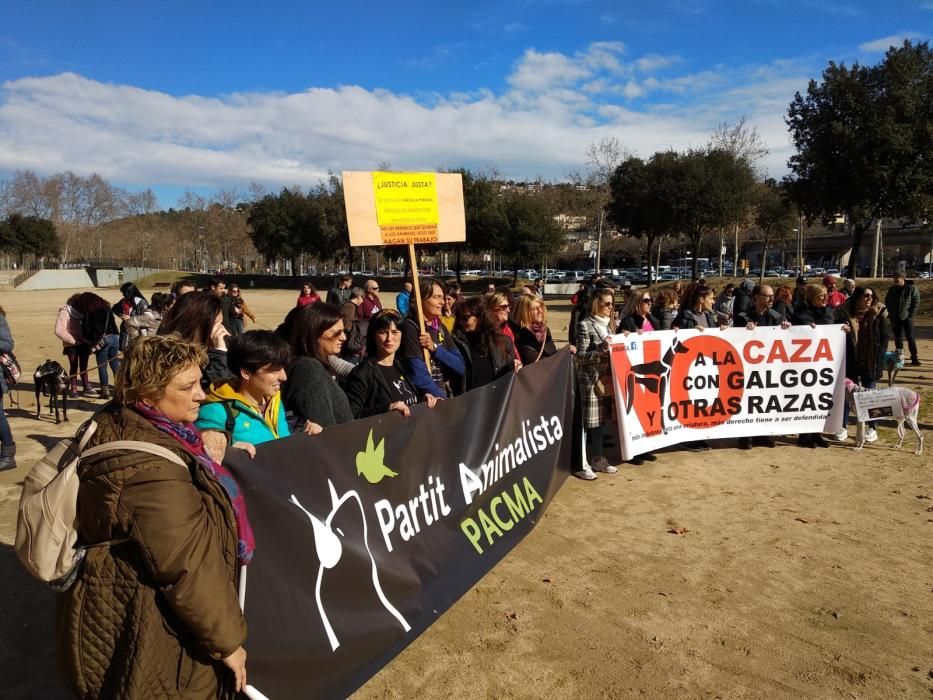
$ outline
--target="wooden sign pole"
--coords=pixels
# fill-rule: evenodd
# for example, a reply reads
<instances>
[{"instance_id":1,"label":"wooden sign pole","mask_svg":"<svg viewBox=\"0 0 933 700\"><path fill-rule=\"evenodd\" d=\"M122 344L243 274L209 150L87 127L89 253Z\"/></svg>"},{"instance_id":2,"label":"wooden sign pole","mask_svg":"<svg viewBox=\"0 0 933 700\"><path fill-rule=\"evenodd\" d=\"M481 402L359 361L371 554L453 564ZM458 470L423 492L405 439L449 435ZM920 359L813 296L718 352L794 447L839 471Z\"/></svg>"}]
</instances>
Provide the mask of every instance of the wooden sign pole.
<instances>
[{"instance_id":1,"label":"wooden sign pole","mask_svg":"<svg viewBox=\"0 0 933 700\"><path fill-rule=\"evenodd\" d=\"M424 321L417 262L415 252L415 248L413 243L409 243L408 247L411 273L412 271L413 289L417 313L419 328L422 334L426 332L426 327ZM428 373L431 373L430 354L427 348L423 348L424 357Z\"/></svg>"}]
</instances>

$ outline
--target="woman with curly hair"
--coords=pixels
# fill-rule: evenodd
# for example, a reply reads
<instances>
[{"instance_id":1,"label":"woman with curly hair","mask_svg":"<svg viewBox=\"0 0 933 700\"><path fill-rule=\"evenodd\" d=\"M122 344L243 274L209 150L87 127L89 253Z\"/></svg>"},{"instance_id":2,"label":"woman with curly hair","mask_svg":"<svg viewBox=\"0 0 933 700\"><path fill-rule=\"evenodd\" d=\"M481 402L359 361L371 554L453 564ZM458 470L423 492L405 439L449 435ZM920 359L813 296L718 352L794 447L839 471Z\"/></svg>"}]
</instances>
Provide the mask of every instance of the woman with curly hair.
<instances>
[{"instance_id":1,"label":"woman with curly hair","mask_svg":"<svg viewBox=\"0 0 933 700\"><path fill-rule=\"evenodd\" d=\"M172 458L139 452L109 451L82 459L78 468L77 522L78 540L88 546L76 582L58 597L57 646L60 666L71 691L80 697L158 698L230 698L246 686L246 624L239 606L236 586L238 570L251 560L255 545L244 498L231 473L220 464L221 454L208 452L194 423L204 396L199 379L207 356L202 346L172 335L142 337L128 347L116 381L116 398L93 417L96 425L87 447L125 440L144 441L171 453Z\"/></svg>"}]
</instances>

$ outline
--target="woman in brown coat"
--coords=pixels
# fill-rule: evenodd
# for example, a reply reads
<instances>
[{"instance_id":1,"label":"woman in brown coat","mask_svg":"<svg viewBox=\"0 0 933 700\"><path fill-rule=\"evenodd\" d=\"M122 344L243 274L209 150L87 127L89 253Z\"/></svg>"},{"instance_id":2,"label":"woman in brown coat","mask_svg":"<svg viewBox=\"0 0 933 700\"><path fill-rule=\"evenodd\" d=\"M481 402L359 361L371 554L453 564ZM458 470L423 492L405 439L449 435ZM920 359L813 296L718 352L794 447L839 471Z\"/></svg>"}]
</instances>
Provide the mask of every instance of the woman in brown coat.
<instances>
[{"instance_id":1,"label":"woman in brown coat","mask_svg":"<svg viewBox=\"0 0 933 700\"><path fill-rule=\"evenodd\" d=\"M206 361L204 349L171 335L142 337L129 346L117 379L116 399L95 417L98 427L88 446L119 440L140 440L165 447L181 457L187 468L151 454L110 452L90 457L79 466L78 525L79 542L90 546L75 584L58 598L58 662L72 691L82 698L226 698L246 685L246 625L239 606L236 585L238 565L244 565L252 555L253 541L244 502L229 473L209 455L192 425L204 396L200 384L201 366Z\"/></svg>"}]
</instances>

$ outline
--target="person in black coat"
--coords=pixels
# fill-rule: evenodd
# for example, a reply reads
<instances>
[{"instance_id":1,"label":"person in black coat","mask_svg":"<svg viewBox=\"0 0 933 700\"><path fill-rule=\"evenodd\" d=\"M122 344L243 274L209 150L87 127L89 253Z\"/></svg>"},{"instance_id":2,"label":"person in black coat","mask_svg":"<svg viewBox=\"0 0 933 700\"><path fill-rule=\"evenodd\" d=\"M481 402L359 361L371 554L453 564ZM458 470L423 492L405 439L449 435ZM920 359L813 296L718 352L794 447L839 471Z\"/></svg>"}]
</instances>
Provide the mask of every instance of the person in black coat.
<instances>
[{"instance_id":1,"label":"person in black coat","mask_svg":"<svg viewBox=\"0 0 933 700\"><path fill-rule=\"evenodd\" d=\"M735 319L755 305L751 294L756 284L750 279L745 279L739 286L734 289L734 298L732 307L733 325L738 325Z\"/></svg>"},{"instance_id":2,"label":"person in black coat","mask_svg":"<svg viewBox=\"0 0 933 700\"><path fill-rule=\"evenodd\" d=\"M401 360L396 354L401 344L402 330L402 316L393 310L383 310L370 319L366 345L366 358L351 372L345 383L345 390L354 419L396 411L406 417L410 414L410 407L422 400L432 409L439 399L430 394L424 394L419 398L417 390L407 377Z\"/></svg>"},{"instance_id":3,"label":"person in black coat","mask_svg":"<svg viewBox=\"0 0 933 700\"><path fill-rule=\"evenodd\" d=\"M456 319L453 336L465 364L462 390L454 393L462 393L489 384L515 370L514 347L510 339L498 329L496 319L490 317L483 297L473 296L458 304L455 311Z\"/></svg>"},{"instance_id":4,"label":"person in black coat","mask_svg":"<svg viewBox=\"0 0 933 700\"><path fill-rule=\"evenodd\" d=\"M639 332L657 330L661 330L660 320L651 313L652 298L647 288L630 295L623 308L622 317L617 332Z\"/></svg>"},{"instance_id":5,"label":"person in black coat","mask_svg":"<svg viewBox=\"0 0 933 700\"><path fill-rule=\"evenodd\" d=\"M831 325L836 323L832 310L827 305L828 294L825 286L814 284L809 284L804 288L800 306L794 311L791 321L793 325L809 325L813 327L820 325ZM798 443L801 447L810 448L827 448L828 444L818 432L809 434L799 434Z\"/></svg>"},{"instance_id":6,"label":"person in black coat","mask_svg":"<svg viewBox=\"0 0 933 700\"><path fill-rule=\"evenodd\" d=\"M789 327L790 324L781 313L773 309L775 295L773 289L767 285L755 285L752 292L753 306L736 315L743 325L752 328L759 326L776 326Z\"/></svg>"},{"instance_id":7,"label":"person in black coat","mask_svg":"<svg viewBox=\"0 0 933 700\"><path fill-rule=\"evenodd\" d=\"M516 333L516 343L520 360L523 365L532 364L540 359L555 354L557 350L546 321L546 307L544 301L537 297L523 295L517 298L513 319L517 328ZM570 346L574 352L576 347Z\"/></svg>"},{"instance_id":8,"label":"person in black coat","mask_svg":"<svg viewBox=\"0 0 933 700\"><path fill-rule=\"evenodd\" d=\"M703 283L699 283L691 286L686 295L677 315L673 320L672 328L679 329L714 328L719 326L712 309L715 299L715 292Z\"/></svg>"}]
</instances>

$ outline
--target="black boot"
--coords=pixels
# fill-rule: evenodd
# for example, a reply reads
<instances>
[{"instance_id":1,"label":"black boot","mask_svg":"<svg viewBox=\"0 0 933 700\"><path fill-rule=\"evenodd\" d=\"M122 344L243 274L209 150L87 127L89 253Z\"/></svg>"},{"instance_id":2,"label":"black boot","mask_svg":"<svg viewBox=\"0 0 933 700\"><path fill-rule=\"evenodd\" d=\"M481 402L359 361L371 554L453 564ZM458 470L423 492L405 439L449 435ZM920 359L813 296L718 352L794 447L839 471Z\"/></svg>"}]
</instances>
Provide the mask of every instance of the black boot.
<instances>
[{"instance_id":1,"label":"black boot","mask_svg":"<svg viewBox=\"0 0 933 700\"><path fill-rule=\"evenodd\" d=\"M0 446L0 471L15 469L17 465L15 460L16 446L14 442L13 444Z\"/></svg>"}]
</instances>

